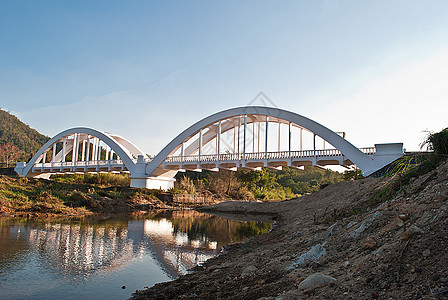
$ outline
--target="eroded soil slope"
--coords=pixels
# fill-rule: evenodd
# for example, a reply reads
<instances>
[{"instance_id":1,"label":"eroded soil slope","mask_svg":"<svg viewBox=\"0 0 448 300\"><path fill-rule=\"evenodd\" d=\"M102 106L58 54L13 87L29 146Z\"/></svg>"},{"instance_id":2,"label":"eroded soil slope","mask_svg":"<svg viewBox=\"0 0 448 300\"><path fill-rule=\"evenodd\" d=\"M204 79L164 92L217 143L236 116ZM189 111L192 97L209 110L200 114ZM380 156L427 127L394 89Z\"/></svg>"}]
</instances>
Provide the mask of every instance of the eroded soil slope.
<instances>
[{"instance_id":1,"label":"eroded soil slope","mask_svg":"<svg viewBox=\"0 0 448 300\"><path fill-rule=\"evenodd\" d=\"M171 282L159 284L147 290L136 292L134 299L212 299L216 298L249 299L295 299L299 298L326 299L443 299L448 297L448 162L420 177L412 179L410 185L402 186L388 198L387 194L395 179L369 179L333 184L311 195L279 203L256 203L224 202L207 209L217 213L268 214L276 220L273 229L267 234L252 238L244 243L228 246L222 255L210 260L194 272Z\"/></svg>"}]
</instances>

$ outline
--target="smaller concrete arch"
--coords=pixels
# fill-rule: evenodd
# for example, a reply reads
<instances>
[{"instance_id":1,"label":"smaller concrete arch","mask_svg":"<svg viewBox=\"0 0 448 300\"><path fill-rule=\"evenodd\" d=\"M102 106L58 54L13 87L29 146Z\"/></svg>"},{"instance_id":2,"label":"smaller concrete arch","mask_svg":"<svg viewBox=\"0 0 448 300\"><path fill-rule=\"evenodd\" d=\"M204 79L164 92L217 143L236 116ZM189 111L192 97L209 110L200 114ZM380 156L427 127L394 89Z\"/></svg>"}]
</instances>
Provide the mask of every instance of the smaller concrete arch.
<instances>
[{"instance_id":1,"label":"smaller concrete arch","mask_svg":"<svg viewBox=\"0 0 448 300\"><path fill-rule=\"evenodd\" d=\"M124 165L130 173L134 172L136 161L139 156L145 156L145 154L136 146L128 140L116 135L91 128L83 127L76 127L63 131L56 135L47 142L41 148L28 163L19 163L15 169L16 172L21 176L33 176L32 169L36 162L41 160L46 152L50 150L53 145L62 139L74 135L81 135L83 134L89 137L96 138L106 144L122 161ZM61 160L62 154L60 153L55 158L57 160ZM70 147L67 152L71 150Z\"/></svg>"}]
</instances>

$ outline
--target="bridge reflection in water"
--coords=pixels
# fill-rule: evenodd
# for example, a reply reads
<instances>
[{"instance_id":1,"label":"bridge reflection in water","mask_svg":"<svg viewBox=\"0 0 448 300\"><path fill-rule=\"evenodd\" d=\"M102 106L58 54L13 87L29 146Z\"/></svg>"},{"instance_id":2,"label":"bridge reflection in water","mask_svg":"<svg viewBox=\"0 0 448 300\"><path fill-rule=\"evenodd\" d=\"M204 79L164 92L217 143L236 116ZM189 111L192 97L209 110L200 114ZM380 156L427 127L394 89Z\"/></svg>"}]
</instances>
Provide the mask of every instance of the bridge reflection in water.
<instances>
[{"instance_id":1,"label":"bridge reflection in water","mask_svg":"<svg viewBox=\"0 0 448 300\"><path fill-rule=\"evenodd\" d=\"M147 285L175 278L196 265L216 255L223 245L244 240L249 235L267 231L271 225L259 222L247 223L231 221L192 211L181 211L147 216L143 218L98 220L86 219L78 222L7 224L0 227L0 292L8 291L10 298L31 298L43 295L51 297L54 292L57 297L72 293L81 285L88 283L97 296L109 296L110 291L100 291L111 287L104 281L125 273L125 278L113 278L114 282L128 282L128 294ZM58 292L49 290L45 293L45 284L54 289L49 281L40 287L42 294L36 295L29 291L24 294L15 294L12 287L22 280L24 286L29 285L26 280L39 280L35 276L46 278L46 272L58 282ZM138 266L149 259L159 268L144 270ZM97 286L92 286L92 281L98 281ZM130 282L136 282L136 286L132 287ZM122 286L117 283L115 289ZM37 257L35 261L29 257ZM163 276L155 275L162 272Z\"/></svg>"}]
</instances>

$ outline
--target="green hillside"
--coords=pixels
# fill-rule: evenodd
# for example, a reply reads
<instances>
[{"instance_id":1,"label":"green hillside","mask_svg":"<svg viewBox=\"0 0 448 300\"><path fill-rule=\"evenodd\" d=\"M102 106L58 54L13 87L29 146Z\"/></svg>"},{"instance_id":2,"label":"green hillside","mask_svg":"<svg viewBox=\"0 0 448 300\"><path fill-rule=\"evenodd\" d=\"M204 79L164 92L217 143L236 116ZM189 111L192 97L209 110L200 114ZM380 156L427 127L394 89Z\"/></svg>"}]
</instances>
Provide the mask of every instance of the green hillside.
<instances>
[{"instance_id":1,"label":"green hillside","mask_svg":"<svg viewBox=\"0 0 448 300\"><path fill-rule=\"evenodd\" d=\"M31 128L27 125L21 121L15 116L5 111L0 109L0 146L8 143L16 146L19 150L23 151L23 155L20 159L24 161L28 161L40 148L45 142L49 140L49 137L41 134L36 130Z\"/></svg>"}]
</instances>

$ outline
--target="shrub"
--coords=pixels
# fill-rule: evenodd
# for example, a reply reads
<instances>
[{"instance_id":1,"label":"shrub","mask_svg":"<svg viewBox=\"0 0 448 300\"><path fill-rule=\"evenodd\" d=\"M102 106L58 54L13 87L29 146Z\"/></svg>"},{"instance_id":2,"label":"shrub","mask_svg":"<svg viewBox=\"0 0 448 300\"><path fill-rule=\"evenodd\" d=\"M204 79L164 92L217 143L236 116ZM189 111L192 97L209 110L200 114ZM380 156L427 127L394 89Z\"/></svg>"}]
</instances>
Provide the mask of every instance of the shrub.
<instances>
[{"instance_id":1,"label":"shrub","mask_svg":"<svg viewBox=\"0 0 448 300\"><path fill-rule=\"evenodd\" d=\"M448 155L448 128L446 128L441 131L436 133L429 133L427 137L423 143L422 142L422 147L426 146L428 150L432 151L436 154L441 155Z\"/></svg>"},{"instance_id":2,"label":"shrub","mask_svg":"<svg viewBox=\"0 0 448 300\"><path fill-rule=\"evenodd\" d=\"M195 194L196 192L196 188L192 179L188 178L190 177L183 176L180 180L177 188L180 190L181 190L188 194Z\"/></svg>"},{"instance_id":3,"label":"shrub","mask_svg":"<svg viewBox=\"0 0 448 300\"><path fill-rule=\"evenodd\" d=\"M355 167L349 170L344 171L343 176L343 177L345 181L362 179L364 178L361 170L355 166Z\"/></svg>"}]
</instances>

